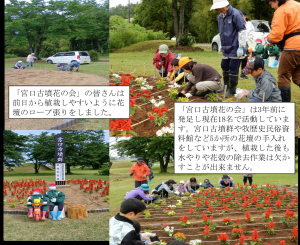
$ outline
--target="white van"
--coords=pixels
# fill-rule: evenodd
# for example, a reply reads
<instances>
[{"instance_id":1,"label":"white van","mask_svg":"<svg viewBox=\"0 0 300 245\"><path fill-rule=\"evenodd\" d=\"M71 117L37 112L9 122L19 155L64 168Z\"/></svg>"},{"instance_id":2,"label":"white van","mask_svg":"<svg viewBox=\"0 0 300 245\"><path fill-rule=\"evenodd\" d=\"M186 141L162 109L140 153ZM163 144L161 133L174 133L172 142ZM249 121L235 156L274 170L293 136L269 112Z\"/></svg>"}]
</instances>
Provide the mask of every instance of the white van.
<instances>
[{"instance_id":1,"label":"white van","mask_svg":"<svg viewBox=\"0 0 300 245\"><path fill-rule=\"evenodd\" d=\"M251 20L252 23L254 27L254 41L257 39L261 39L264 46L266 39L267 35L268 36L271 29L268 23L268 21L260 20ZM220 46L221 46L221 43L219 34L217 34L217 35L213 37L211 47L212 47L212 51L218 51Z\"/></svg>"},{"instance_id":2,"label":"white van","mask_svg":"<svg viewBox=\"0 0 300 245\"><path fill-rule=\"evenodd\" d=\"M87 51L71 51L67 52L60 52L55 54L55 55L48 57L46 61L48 64L59 63L67 64L73 61L77 61L81 63L79 64L88 64L91 62L90 57L90 56Z\"/></svg>"}]
</instances>

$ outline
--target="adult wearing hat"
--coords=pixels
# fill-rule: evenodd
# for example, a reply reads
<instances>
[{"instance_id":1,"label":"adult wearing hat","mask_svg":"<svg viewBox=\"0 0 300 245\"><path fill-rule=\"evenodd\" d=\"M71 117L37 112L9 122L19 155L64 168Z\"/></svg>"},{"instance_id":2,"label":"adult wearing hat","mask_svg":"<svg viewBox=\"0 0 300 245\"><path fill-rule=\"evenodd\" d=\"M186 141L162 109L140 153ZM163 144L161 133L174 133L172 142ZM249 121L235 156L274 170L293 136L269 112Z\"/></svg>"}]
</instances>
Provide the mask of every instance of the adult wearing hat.
<instances>
[{"instance_id":1,"label":"adult wearing hat","mask_svg":"<svg viewBox=\"0 0 300 245\"><path fill-rule=\"evenodd\" d=\"M247 40L247 33L244 20L243 15L240 11L234 8L230 5L228 1L224 0L213 0L213 4L210 10L216 10L220 12L218 19L218 25L220 37L221 45L221 50L223 55L222 59L221 66L223 73L224 87L217 92L223 92L226 84L228 90L225 96L227 97L232 96L236 93L236 89L238 82L238 78L240 62L245 57L247 50L248 46L246 42Z\"/></svg>"},{"instance_id":2,"label":"adult wearing hat","mask_svg":"<svg viewBox=\"0 0 300 245\"><path fill-rule=\"evenodd\" d=\"M13 65L14 70L15 69L24 69L27 67L24 66L24 62L22 61L17 61L14 67Z\"/></svg>"},{"instance_id":3,"label":"adult wearing hat","mask_svg":"<svg viewBox=\"0 0 300 245\"><path fill-rule=\"evenodd\" d=\"M229 186L230 187L234 187L234 183L233 178L227 175L228 174L223 174L223 176L219 179L218 184L220 187L224 188Z\"/></svg>"},{"instance_id":4,"label":"adult wearing hat","mask_svg":"<svg viewBox=\"0 0 300 245\"><path fill-rule=\"evenodd\" d=\"M159 46L153 59L153 63L161 76L166 77L170 82L170 77L173 71L172 60L176 58L174 54L171 52L166 44L163 44Z\"/></svg>"},{"instance_id":5,"label":"adult wearing hat","mask_svg":"<svg viewBox=\"0 0 300 245\"><path fill-rule=\"evenodd\" d=\"M204 64L197 64L197 62L194 62L192 58L184 57L179 60L179 67L183 69L184 72L189 74L189 81L187 85L181 93L183 95L188 98L195 95L198 96L203 97L207 94L214 92L216 93L216 90L220 89L222 85L221 79L222 77L214 68L208 65ZM202 93L196 94L198 90ZM194 88L191 90L192 86Z\"/></svg>"},{"instance_id":6,"label":"adult wearing hat","mask_svg":"<svg viewBox=\"0 0 300 245\"><path fill-rule=\"evenodd\" d=\"M170 179L170 180L162 182L162 183L159 187L157 191L157 194L160 195L168 197L169 192L170 193L173 193L173 184L174 184L178 183L176 182L172 179Z\"/></svg>"},{"instance_id":7,"label":"adult wearing hat","mask_svg":"<svg viewBox=\"0 0 300 245\"><path fill-rule=\"evenodd\" d=\"M45 194L48 199L49 197L50 202L48 204L50 208L50 212L53 221L56 220L61 220L60 217L61 214L64 206L65 195L63 192L56 190L56 185L54 184L50 184L49 187L50 191L46 192ZM55 206L58 206L58 209L56 219L54 213L54 211L53 210Z\"/></svg>"},{"instance_id":8,"label":"adult wearing hat","mask_svg":"<svg viewBox=\"0 0 300 245\"><path fill-rule=\"evenodd\" d=\"M40 190L38 188L34 188L36 189L33 189L33 195L27 198L27 202L28 212L29 212L28 217L32 218L33 216L33 209L32 202L33 204L35 200L39 200L40 204L42 201L43 205L41 206L42 214L42 220L44 220L47 218L45 217L47 210L48 212L48 205L47 207L48 201L48 199L45 194L40 194Z\"/></svg>"},{"instance_id":9,"label":"adult wearing hat","mask_svg":"<svg viewBox=\"0 0 300 245\"><path fill-rule=\"evenodd\" d=\"M81 63L77 61L73 61L68 64L70 68L71 73L72 71L77 72L78 72L80 64ZM74 67L74 71L73 69Z\"/></svg>"},{"instance_id":10,"label":"adult wearing hat","mask_svg":"<svg viewBox=\"0 0 300 245\"><path fill-rule=\"evenodd\" d=\"M32 68L33 66L34 59L37 59L33 56L36 54L32 53L27 56L27 61L26 59L27 63L28 61L27 68L30 64Z\"/></svg>"},{"instance_id":11,"label":"adult wearing hat","mask_svg":"<svg viewBox=\"0 0 300 245\"><path fill-rule=\"evenodd\" d=\"M267 43L273 44L277 43L277 45L282 52L278 69L278 87L281 92L282 102L291 102L291 77L293 82L293 83L300 87L300 17L300 3L296 1L280 0L264 0L275 10L271 25L271 30L267 39ZM284 41L281 43L279 42Z\"/></svg>"},{"instance_id":12,"label":"adult wearing hat","mask_svg":"<svg viewBox=\"0 0 300 245\"><path fill-rule=\"evenodd\" d=\"M129 170L129 175L132 176L132 175L134 176L135 184L135 189L143 184L148 184L147 177L148 176L150 175L150 171L148 167L145 162L144 162L142 157L138 157L136 163L132 165L130 172Z\"/></svg>"},{"instance_id":13,"label":"adult wearing hat","mask_svg":"<svg viewBox=\"0 0 300 245\"><path fill-rule=\"evenodd\" d=\"M148 197L149 191L151 189L148 184L143 184L139 187L138 187L131 191L126 193L125 199L131 198L135 198L139 200L143 200L147 203L150 203L156 200L158 198L156 197Z\"/></svg>"}]
</instances>

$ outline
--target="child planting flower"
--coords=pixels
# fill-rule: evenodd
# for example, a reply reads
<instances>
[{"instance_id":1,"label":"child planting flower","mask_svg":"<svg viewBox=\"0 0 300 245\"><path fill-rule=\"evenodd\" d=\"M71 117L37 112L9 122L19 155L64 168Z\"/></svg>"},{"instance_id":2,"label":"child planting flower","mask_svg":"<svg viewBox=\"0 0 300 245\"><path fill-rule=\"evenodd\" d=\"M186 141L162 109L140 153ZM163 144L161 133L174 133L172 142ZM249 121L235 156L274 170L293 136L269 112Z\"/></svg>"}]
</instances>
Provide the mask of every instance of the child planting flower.
<instances>
[{"instance_id":1,"label":"child planting flower","mask_svg":"<svg viewBox=\"0 0 300 245\"><path fill-rule=\"evenodd\" d=\"M221 245L229 245L228 239L229 241L228 233L223 233L219 235L217 235L217 237Z\"/></svg>"},{"instance_id":2,"label":"child planting flower","mask_svg":"<svg viewBox=\"0 0 300 245\"><path fill-rule=\"evenodd\" d=\"M258 235L258 233L256 229L254 229L252 235L252 240L251 245L257 245L261 244L261 240Z\"/></svg>"},{"instance_id":3,"label":"child planting flower","mask_svg":"<svg viewBox=\"0 0 300 245\"><path fill-rule=\"evenodd\" d=\"M182 227L188 227L190 223L188 220L187 216L185 214L183 218L180 218L181 223L180 221L180 223Z\"/></svg>"},{"instance_id":4,"label":"child planting flower","mask_svg":"<svg viewBox=\"0 0 300 245\"><path fill-rule=\"evenodd\" d=\"M186 238L183 233L178 233L180 232L177 233L173 235L175 238L175 240L182 241L183 243Z\"/></svg>"},{"instance_id":5,"label":"child planting flower","mask_svg":"<svg viewBox=\"0 0 300 245\"><path fill-rule=\"evenodd\" d=\"M204 230L206 231L202 232L202 234L204 237L206 239L210 237L210 235L209 237L210 231L207 225L205 225Z\"/></svg>"}]
</instances>

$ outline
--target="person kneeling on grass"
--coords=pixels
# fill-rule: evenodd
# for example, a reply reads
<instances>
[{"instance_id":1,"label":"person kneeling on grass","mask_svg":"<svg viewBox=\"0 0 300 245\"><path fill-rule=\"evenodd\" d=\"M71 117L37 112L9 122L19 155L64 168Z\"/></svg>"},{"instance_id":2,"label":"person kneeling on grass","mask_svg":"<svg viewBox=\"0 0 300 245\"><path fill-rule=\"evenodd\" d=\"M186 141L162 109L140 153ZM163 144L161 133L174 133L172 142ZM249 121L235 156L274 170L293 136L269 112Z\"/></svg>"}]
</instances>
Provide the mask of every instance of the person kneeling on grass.
<instances>
[{"instance_id":1,"label":"person kneeling on grass","mask_svg":"<svg viewBox=\"0 0 300 245\"><path fill-rule=\"evenodd\" d=\"M171 63L174 68L174 69L170 77L170 82L171 84L176 83L180 85L183 84L184 80L185 82L189 82L189 81L187 77L187 73L186 75L182 68L179 68L179 59L173 59Z\"/></svg>"},{"instance_id":2,"label":"person kneeling on grass","mask_svg":"<svg viewBox=\"0 0 300 245\"><path fill-rule=\"evenodd\" d=\"M27 67L24 66L24 62L23 61L19 61L15 64L16 65L12 67L15 69L24 69Z\"/></svg>"},{"instance_id":3,"label":"person kneeling on grass","mask_svg":"<svg viewBox=\"0 0 300 245\"><path fill-rule=\"evenodd\" d=\"M223 174L223 176L219 179L218 184L220 187L224 188L229 186L230 187L234 187L234 183L233 178L227 175L228 174Z\"/></svg>"},{"instance_id":4,"label":"person kneeling on grass","mask_svg":"<svg viewBox=\"0 0 300 245\"><path fill-rule=\"evenodd\" d=\"M146 209L145 203L141 202L141 201L134 198L129 198L121 203L120 212L109 220L109 245L117 245L134 244L134 240L146 240L150 241L150 233L142 233L142 235L136 233L134 226L133 220L139 219L139 217Z\"/></svg>"},{"instance_id":5,"label":"person kneeling on grass","mask_svg":"<svg viewBox=\"0 0 300 245\"><path fill-rule=\"evenodd\" d=\"M57 65L56 69L59 70L64 71L68 71L69 69L70 68L66 65L61 63L57 63Z\"/></svg>"},{"instance_id":6,"label":"person kneeling on grass","mask_svg":"<svg viewBox=\"0 0 300 245\"><path fill-rule=\"evenodd\" d=\"M48 205L50 206L50 213L52 217L52 220L61 220L60 217L61 214L64 206L65 195L63 192L56 190L56 185L54 184L50 184L49 187L50 191L46 192L46 197L50 199L50 201ZM57 215L55 219L54 211L53 210L55 206L58 206Z\"/></svg>"},{"instance_id":7,"label":"person kneeling on grass","mask_svg":"<svg viewBox=\"0 0 300 245\"><path fill-rule=\"evenodd\" d=\"M44 220L47 218L45 217L47 210L48 212L48 205L47 207L48 202L48 198L44 194L40 194L40 190L38 188L34 188L36 189L33 189L33 195L29 196L27 200L27 205L29 213L28 217L32 218L33 216L33 209L32 202L33 204L35 200L40 200L38 201L43 203L42 207L41 205L42 215L42 220Z\"/></svg>"},{"instance_id":8,"label":"person kneeling on grass","mask_svg":"<svg viewBox=\"0 0 300 245\"><path fill-rule=\"evenodd\" d=\"M178 195L181 194L179 193L184 194L186 191L187 193L187 190L185 186L185 183L182 179L177 186L177 192L174 193Z\"/></svg>"},{"instance_id":9,"label":"person kneeling on grass","mask_svg":"<svg viewBox=\"0 0 300 245\"><path fill-rule=\"evenodd\" d=\"M195 95L202 97L210 93L217 93L215 92L223 86L221 80L222 76L212 67L208 65L204 64L197 64L197 62L194 62L192 58L184 57L179 60L179 68L182 68L184 72L189 73L189 82L188 84L181 93L186 97L188 98ZM196 94L197 90L201 92L200 94ZM194 88L190 91L192 87Z\"/></svg>"},{"instance_id":10,"label":"person kneeling on grass","mask_svg":"<svg viewBox=\"0 0 300 245\"><path fill-rule=\"evenodd\" d=\"M72 61L72 62L68 64L70 68L71 73L72 71L77 72L78 72L80 64L80 62L76 61ZM74 67L74 71L73 69Z\"/></svg>"},{"instance_id":11,"label":"person kneeling on grass","mask_svg":"<svg viewBox=\"0 0 300 245\"><path fill-rule=\"evenodd\" d=\"M137 200L142 200L147 203L149 203L153 202L158 198L156 197L152 197L152 198L147 196L148 193L149 195L149 190L151 189L148 184L143 184L139 187L138 187L131 191L126 193L125 199L134 198L139 199Z\"/></svg>"},{"instance_id":12,"label":"person kneeling on grass","mask_svg":"<svg viewBox=\"0 0 300 245\"><path fill-rule=\"evenodd\" d=\"M185 185L188 191L193 192L191 193L195 193L196 190L200 187L201 183L201 181L199 185L195 177L191 177L186 183Z\"/></svg>"},{"instance_id":13,"label":"person kneeling on grass","mask_svg":"<svg viewBox=\"0 0 300 245\"><path fill-rule=\"evenodd\" d=\"M269 71L264 69L264 60L258 57L253 57L248 60L246 67L242 70L244 74L250 74L253 76L255 83L255 89L250 91L246 90L236 95L240 98L246 96L249 100L249 102L263 102L263 94L264 96L264 102L282 102L281 96L281 92L276 85L276 79Z\"/></svg>"},{"instance_id":14,"label":"person kneeling on grass","mask_svg":"<svg viewBox=\"0 0 300 245\"><path fill-rule=\"evenodd\" d=\"M157 50L153 59L153 63L158 71L160 75L160 76L165 77L170 81L170 77L172 72L173 72L173 68L171 64L172 60L176 58L174 54L171 52L166 44L161 44Z\"/></svg>"},{"instance_id":15,"label":"person kneeling on grass","mask_svg":"<svg viewBox=\"0 0 300 245\"><path fill-rule=\"evenodd\" d=\"M157 193L157 195L162 196L160 195L167 197L169 193L173 193L174 191L173 184L177 184L176 183L173 179L169 179L171 180L165 181L163 182L154 189L151 193L152 194Z\"/></svg>"},{"instance_id":16,"label":"person kneeling on grass","mask_svg":"<svg viewBox=\"0 0 300 245\"><path fill-rule=\"evenodd\" d=\"M214 187L214 185L210 183L209 179L205 179L203 185L204 189L208 189L209 188Z\"/></svg>"}]
</instances>

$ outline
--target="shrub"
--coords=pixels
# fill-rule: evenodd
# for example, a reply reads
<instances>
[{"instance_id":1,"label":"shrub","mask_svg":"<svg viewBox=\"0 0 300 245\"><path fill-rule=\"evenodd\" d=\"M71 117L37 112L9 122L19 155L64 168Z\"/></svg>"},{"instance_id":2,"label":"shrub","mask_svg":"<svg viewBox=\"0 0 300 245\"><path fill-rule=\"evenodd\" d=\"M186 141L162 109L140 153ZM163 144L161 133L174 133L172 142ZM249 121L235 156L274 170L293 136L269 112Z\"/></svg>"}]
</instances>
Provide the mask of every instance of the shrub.
<instances>
[{"instance_id":1,"label":"shrub","mask_svg":"<svg viewBox=\"0 0 300 245\"><path fill-rule=\"evenodd\" d=\"M5 57L5 59L12 58L16 58L19 56L12 54L6 54Z\"/></svg>"},{"instance_id":2,"label":"shrub","mask_svg":"<svg viewBox=\"0 0 300 245\"><path fill-rule=\"evenodd\" d=\"M91 61L97 62L98 60L98 55L97 51L93 50L89 50L91 51L88 51L91 59Z\"/></svg>"},{"instance_id":3,"label":"shrub","mask_svg":"<svg viewBox=\"0 0 300 245\"><path fill-rule=\"evenodd\" d=\"M104 163L98 172L100 174L98 175L103 175L108 176L109 174L109 162L105 163Z\"/></svg>"}]
</instances>

